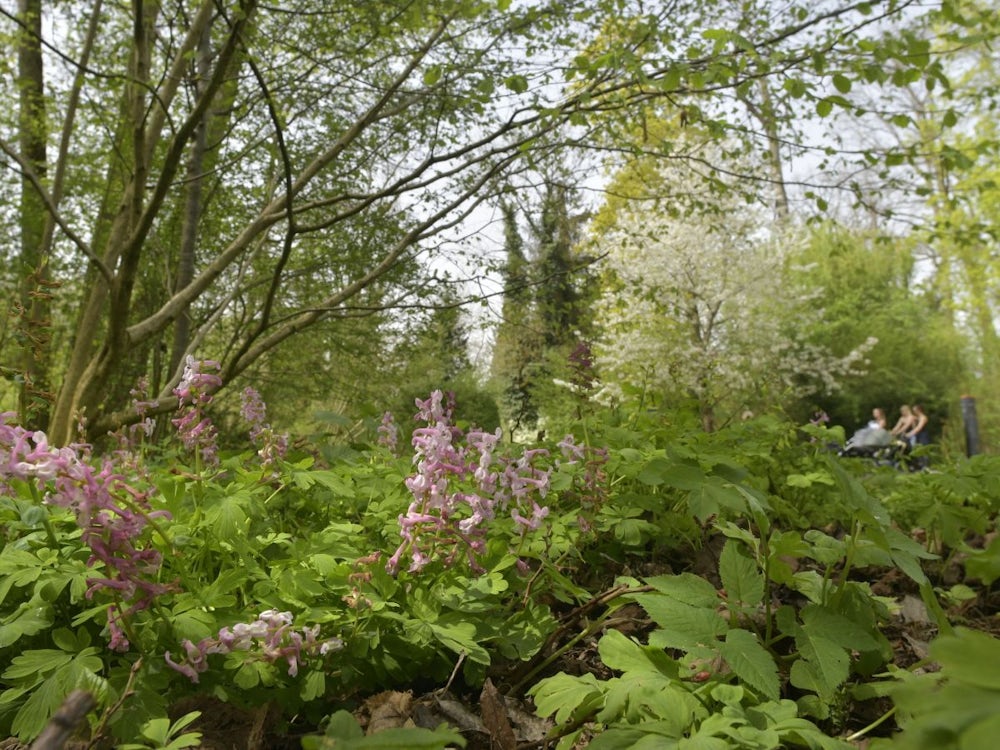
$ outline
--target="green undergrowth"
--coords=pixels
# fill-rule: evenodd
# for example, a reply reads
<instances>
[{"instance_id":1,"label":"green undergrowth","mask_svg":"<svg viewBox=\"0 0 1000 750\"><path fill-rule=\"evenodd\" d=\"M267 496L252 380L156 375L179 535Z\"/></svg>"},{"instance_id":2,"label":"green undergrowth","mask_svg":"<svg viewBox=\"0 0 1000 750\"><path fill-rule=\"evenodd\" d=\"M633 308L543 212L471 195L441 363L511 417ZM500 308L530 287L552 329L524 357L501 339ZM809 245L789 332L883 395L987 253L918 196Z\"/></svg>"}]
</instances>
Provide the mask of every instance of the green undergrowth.
<instances>
[{"instance_id":1,"label":"green undergrowth","mask_svg":"<svg viewBox=\"0 0 1000 750\"><path fill-rule=\"evenodd\" d=\"M435 475L450 503L446 519L415 495L428 458L373 445L342 450L330 464L302 452L266 462L254 451L227 454L212 468L184 451L151 453L139 447L116 469L124 479L115 491L123 513L141 519L128 528L136 564L129 574L156 592L146 600L95 551L96 538L77 506L54 503L58 477L8 478L0 500L0 735L32 741L72 689L86 688L99 702L87 721L92 747L196 747L195 716L169 720L170 708L196 696L210 696L241 708L278 706L285 732L309 733L303 748L454 747L463 741L454 731L405 729L367 738L349 713L366 696L384 689L430 690L448 684L476 695L487 676L515 697L530 697L539 716L551 719L550 741L559 748L841 748L874 736L882 747L971 748L997 728L1000 690L992 668L1000 654L996 638L967 628L951 605L961 599L964 616L1000 574L1000 546L991 535L1000 495L1000 462L986 456L915 475L839 458L822 449L831 437L823 430L759 418L710 435L682 432L657 424L583 424L575 440L542 446L477 448L476 436L449 426L449 439L469 467ZM872 588L889 570L898 572L899 589L923 601L935 639L925 660L902 663L887 634L897 625L898 597ZM585 643L595 646L596 657L571 674L563 668ZM959 579L943 581L941 571L958 568ZM489 501L479 518L472 496Z\"/></svg>"}]
</instances>

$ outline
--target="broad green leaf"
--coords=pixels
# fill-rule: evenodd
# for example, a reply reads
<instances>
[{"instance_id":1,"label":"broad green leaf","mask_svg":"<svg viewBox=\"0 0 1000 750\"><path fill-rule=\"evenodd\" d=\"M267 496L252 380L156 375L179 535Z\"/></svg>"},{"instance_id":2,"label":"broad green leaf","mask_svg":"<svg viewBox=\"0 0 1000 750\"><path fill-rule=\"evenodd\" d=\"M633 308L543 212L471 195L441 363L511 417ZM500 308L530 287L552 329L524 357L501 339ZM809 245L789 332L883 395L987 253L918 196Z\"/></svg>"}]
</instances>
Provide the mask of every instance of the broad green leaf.
<instances>
[{"instance_id":1,"label":"broad green leaf","mask_svg":"<svg viewBox=\"0 0 1000 750\"><path fill-rule=\"evenodd\" d=\"M319 670L310 670L302 684L300 691L300 697L305 701L312 701L322 697L326 689L325 674Z\"/></svg>"},{"instance_id":2,"label":"broad green leaf","mask_svg":"<svg viewBox=\"0 0 1000 750\"><path fill-rule=\"evenodd\" d=\"M677 676L677 664L660 649L639 645L617 630L611 629L601 639L598 645L599 654L604 664L613 669L623 672L651 672L664 675Z\"/></svg>"},{"instance_id":3,"label":"broad green leaf","mask_svg":"<svg viewBox=\"0 0 1000 750\"><path fill-rule=\"evenodd\" d=\"M682 573L675 575L664 575L645 578L644 582L671 598L694 606L713 607L719 604L718 594L714 586L708 581L700 576L690 573Z\"/></svg>"},{"instance_id":4,"label":"broad green leaf","mask_svg":"<svg viewBox=\"0 0 1000 750\"><path fill-rule=\"evenodd\" d=\"M845 94L851 90L852 86L851 80L842 74L835 74L832 78L833 85L840 93Z\"/></svg>"},{"instance_id":5,"label":"broad green leaf","mask_svg":"<svg viewBox=\"0 0 1000 750\"><path fill-rule=\"evenodd\" d=\"M640 600L636 597L638 602L662 627L650 635L650 644L659 647L679 648L690 651L701 646L713 646L728 630L728 622L714 609L694 607L662 597L654 597Z\"/></svg>"},{"instance_id":6,"label":"broad green leaf","mask_svg":"<svg viewBox=\"0 0 1000 750\"><path fill-rule=\"evenodd\" d=\"M535 684L528 692L534 699L537 714L543 718L553 716L557 724L563 724L572 717L584 717L601 706L603 695L601 687L594 675L587 673L578 677L571 676L564 673L558 673L552 677L544 679Z\"/></svg>"},{"instance_id":7,"label":"broad green leaf","mask_svg":"<svg viewBox=\"0 0 1000 750\"><path fill-rule=\"evenodd\" d=\"M780 696L780 687L777 666L771 654L762 646L754 635L748 631L740 629L728 630L724 643L720 647L721 654L733 671L741 680L768 699L778 700Z\"/></svg>"},{"instance_id":8,"label":"broad green leaf","mask_svg":"<svg viewBox=\"0 0 1000 750\"><path fill-rule=\"evenodd\" d=\"M719 570L728 603L733 606L755 607L762 602L765 589L764 577L756 562L744 554L741 546L734 540L730 539L726 541L720 556Z\"/></svg>"},{"instance_id":9,"label":"broad green leaf","mask_svg":"<svg viewBox=\"0 0 1000 750\"><path fill-rule=\"evenodd\" d=\"M1000 663L1000 641L986 633L966 628L956 628L954 636L940 636L930 646L930 655L941 664L942 671L951 678L984 688L1000 691L1000 671L997 667Z\"/></svg>"},{"instance_id":10,"label":"broad green leaf","mask_svg":"<svg viewBox=\"0 0 1000 750\"><path fill-rule=\"evenodd\" d=\"M958 750L978 750L995 747L1000 736L1000 715L994 715L981 721L976 722L962 732L959 738Z\"/></svg>"},{"instance_id":11,"label":"broad green leaf","mask_svg":"<svg viewBox=\"0 0 1000 750\"><path fill-rule=\"evenodd\" d=\"M850 659L845 649L829 639L813 635L804 627L797 632L795 639L801 658L793 664L790 675L790 680L795 686L816 692L822 699L828 700L832 698L837 690L846 680L849 674Z\"/></svg>"},{"instance_id":12,"label":"broad green leaf","mask_svg":"<svg viewBox=\"0 0 1000 750\"><path fill-rule=\"evenodd\" d=\"M529 85L526 77L518 74L507 77L504 81L504 85L509 89L515 93L523 93L528 90Z\"/></svg>"},{"instance_id":13,"label":"broad green leaf","mask_svg":"<svg viewBox=\"0 0 1000 750\"><path fill-rule=\"evenodd\" d=\"M813 636L824 638L833 642L845 649L860 651L870 651L879 649L879 645L871 633L857 623L835 611L818 604L810 604L802 609L801 614L803 625Z\"/></svg>"},{"instance_id":14,"label":"broad green leaf","mask_svg":"<svg viewBox=\"0 0 1000 750\"><path fill-rule=\"evenodd\" d=\"M209 523L213 534L219 540L229 542L246 536L248 516L243 506L246 498L242 493L218 498L213 505L206 513L206 519Z\"/></svg>"}]
</instances>

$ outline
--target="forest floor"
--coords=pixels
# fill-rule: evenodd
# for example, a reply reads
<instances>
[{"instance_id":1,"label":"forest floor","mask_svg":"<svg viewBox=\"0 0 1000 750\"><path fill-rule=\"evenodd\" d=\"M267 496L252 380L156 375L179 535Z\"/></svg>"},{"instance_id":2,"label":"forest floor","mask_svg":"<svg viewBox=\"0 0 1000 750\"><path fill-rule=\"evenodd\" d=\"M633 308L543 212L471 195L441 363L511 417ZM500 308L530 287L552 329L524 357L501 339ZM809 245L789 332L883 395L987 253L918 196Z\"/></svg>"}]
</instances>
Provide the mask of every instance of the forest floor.
<instances>
[{"instance_id":1,"label":"forest floor","mask_svg":"<svg viewBox=\"0 0 1000 750\"><path fill-rule=\"evenodd\" d=\"M419 690L405 685L343 705L330 705L330 713L348 707L368 734L391 728L419 726L432 729L444 723L461 732L467 741L466 750L540 750L554 746L554 740L545 740L553 724L534 715L530 698L512 694L511 686L520 682L524 692L525 664L496 665L483 687L474 689L462 683L458 662L452 681L434 690ZM262 706L254 710L244 710L204 696L177 705L172 712L175 718L196 710L202 715L189 729L201 732L204 750L300 750L302 738L318 730L283 718L277 706ZM928 647L938 631L912 581L897 569L885 569L880 577L869 581L873 594L891 603L891 619L883 624L883 632L893 647L895 667L909 668L928 659ZM1000 591L971 584L977 595L947 612L952 623L1000 636ZM577 675L589 672L602 680L614 676L598 657L597 645L601 632L581 640L543 671L531 676L533 681L558 672ZM844 736L870 725L892 707L888 699L847 702L839 711L837 727L830 723L829 733ZM652 627L641 608L632 604L623 606L608 625L641 640ZM563 625L568 640L583 627L582 608L565 611ZM710 559L700 560L695 557L687 569L696 572L717 569ZM0 750L29 750L12 739L0 742ZM88 742L69 740L64 750L87 750ZM944 569L940 586L956 584L950 573L959 567ZM883 737L896 729L892 721L886 721L875 733ZM653 575L661 570L642 570L643 575ZM919 668L931 670L936 667L929 662ZM855 743L862 750L869 740Z\"/></svg>"}]
</instances>

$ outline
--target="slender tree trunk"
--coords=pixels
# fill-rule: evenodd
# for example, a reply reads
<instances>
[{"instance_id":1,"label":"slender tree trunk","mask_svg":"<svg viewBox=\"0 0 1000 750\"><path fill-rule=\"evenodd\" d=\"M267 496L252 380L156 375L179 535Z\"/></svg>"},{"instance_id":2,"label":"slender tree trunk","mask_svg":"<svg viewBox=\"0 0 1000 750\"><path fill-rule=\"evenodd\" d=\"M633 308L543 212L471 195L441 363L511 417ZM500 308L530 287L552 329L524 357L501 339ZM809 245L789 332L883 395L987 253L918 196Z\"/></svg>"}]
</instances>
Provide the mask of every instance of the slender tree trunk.
<instances>
[{"instance_id":1,"label":"slender tree trunk","mask_svg":"<svg viewBox=\"0 0 1000 750\"><path fill-rule=\"evenodd\" d=\"M205 179L204 172L209 114L206 112L197 126L188 162L182 221L181 238L174 290L181 289L190 284L194 277L198 229L203 210L203 187ZM170 373L175 372L180 365L191 339L191 319L188 307L178 315L175 325L169 368ZM205 84L210 74L211 47L210 28L206 27L198 46L195 85L198 98L204 93Z\"/></svg>"},{"instance_id":2,"label":"slender tree trunk","mask_svg":"<svg viewBox=\"0 0 1000 750\"><path fill-rule=\"evenodd\" d=\"M51 304L49 260L44 241L47 214L43 199L25 175L21 183L19 227L20 231L20 258L19 337L21 341L20 365L23 378L20 385L19 406L22 421L28 427L43 428L47 423L53 395L49 392L48 349ZM47 168L46 144L47 138L41 32L42 0L19 0L18 13L23 26L18 36L19 132L21 155L39 180L44 180Z\"/></svg>"}]
</instances>

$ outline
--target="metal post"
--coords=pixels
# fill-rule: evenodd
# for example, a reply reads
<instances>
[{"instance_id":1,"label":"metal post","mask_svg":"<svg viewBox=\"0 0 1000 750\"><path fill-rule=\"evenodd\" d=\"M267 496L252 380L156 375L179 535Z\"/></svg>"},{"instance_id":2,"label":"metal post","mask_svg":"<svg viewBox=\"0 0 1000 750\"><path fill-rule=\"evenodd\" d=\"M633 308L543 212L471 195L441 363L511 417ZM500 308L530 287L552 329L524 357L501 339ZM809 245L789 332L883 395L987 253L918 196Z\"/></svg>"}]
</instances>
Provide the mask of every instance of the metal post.
<instances>
[{"instance_id":1,"label":"metal post","mask_svg":"<svg viewBox=\"0 0 1000 750\"><path fill-rule=\"evenodd\" d=\"M964 394L961 398L961 408L965 431L966 445L966 452L969 457L976 455L980 452L979 439L979 432L975 401L974 397Z\"/></svg>"}]
</instances>

